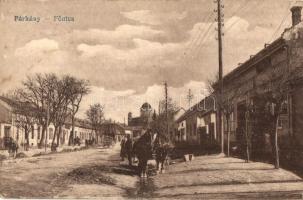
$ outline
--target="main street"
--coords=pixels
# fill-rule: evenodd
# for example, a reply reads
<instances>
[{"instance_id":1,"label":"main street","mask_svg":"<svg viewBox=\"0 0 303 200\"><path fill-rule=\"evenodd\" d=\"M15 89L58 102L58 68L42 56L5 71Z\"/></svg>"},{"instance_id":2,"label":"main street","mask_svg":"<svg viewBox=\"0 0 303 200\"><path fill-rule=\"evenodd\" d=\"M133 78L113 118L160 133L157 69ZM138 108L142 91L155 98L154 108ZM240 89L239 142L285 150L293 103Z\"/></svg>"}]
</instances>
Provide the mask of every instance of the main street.
<instances>
[{"instance_id":1,"label":"main street","mask_svg":"<svg viewBox=\"0 0 303 200\"><path fill-rule=\"evenodd\" d=\"M97 148L74 152L59 153L42 156L11 160L4 162L0 169L0 195L5 198L100 198L104 197L123 198L147 197L168 198L189 198L234 198L238 199L249 198L265 198L278 199L293 198L295 199L302 198L303 184L302 179L298 176L288 171L281 169L275 170L272 165L257 162L245 163L243 160L235 158L227 158L221 155L202 156L197 158L191 162L184 162L181 160L175 160L174 164L170 165L165 174L154 175L141 181L135 173L135 168L129 168L126 162L121 162L119 158L119 143L112 148L106 149Z\"/></svg>"},{"instance_id":2,"label":"main street","mask_svg":"<svg viewBox=\"0 0 303 200\"><path fill-rule=\"evenodd\" d=\"M74 152L52 154L43 156L11 160L4 163L0 168L0 196L7 198L61 198L65 197L72 198L115 196L125 196L132 189L136 187L137 177L126 167L119 167L119 159L118 154L120 145L116 145L114 148L106 149L97 148Z\"/></svg>"}]
</instances>

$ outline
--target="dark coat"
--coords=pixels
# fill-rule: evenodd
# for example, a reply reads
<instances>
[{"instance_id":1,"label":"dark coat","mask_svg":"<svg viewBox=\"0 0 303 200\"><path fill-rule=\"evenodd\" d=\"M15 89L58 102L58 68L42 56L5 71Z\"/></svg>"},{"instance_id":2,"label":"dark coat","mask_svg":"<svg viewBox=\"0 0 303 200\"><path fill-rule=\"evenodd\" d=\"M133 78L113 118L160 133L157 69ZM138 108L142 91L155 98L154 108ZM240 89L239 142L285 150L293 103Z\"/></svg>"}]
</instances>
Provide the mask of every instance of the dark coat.
<instances>
[{"instance_id":1,"label":"dark coat","mask_svg":"<svg viewBox=\"0 0 303 200\"><path fill-rule=\"evenodd\" d=\"M125 147L125 143L126 143L125 139L122 139L121 143L120 146L121 144L120 156L123 157L125 156L126 152Z\"/></svg>"},{"instance_id":2,"label":"dark coat","mask_svg":"<svg viewBox=\"0 0 303 200\"><path fill-rule=\"evenodd\" d=\"M125 152L128 154L132 153L133 145L132 139L127 139L124 145Z\"/></svg>"},{"instance_id":3,"label":"dark coat","mask_svg":"<svg viewBox=\"0 0 303 200\"><path fill-rule=\"evenodd\" d=\"M151 138L151 134L148 132L147 132L138 139L139 140L135 142L134 147L134 152L140 161L140 159L149 160L152 156L152 149Z\"/></svg>"}]
</instances>

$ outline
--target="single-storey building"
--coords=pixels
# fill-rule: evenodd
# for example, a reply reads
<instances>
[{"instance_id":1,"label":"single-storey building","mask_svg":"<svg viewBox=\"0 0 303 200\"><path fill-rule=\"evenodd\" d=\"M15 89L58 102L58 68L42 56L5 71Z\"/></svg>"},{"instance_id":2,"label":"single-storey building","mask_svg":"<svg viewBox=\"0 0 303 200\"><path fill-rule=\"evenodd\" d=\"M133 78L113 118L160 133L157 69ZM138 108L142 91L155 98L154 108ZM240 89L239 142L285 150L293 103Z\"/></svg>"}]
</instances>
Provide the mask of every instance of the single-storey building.
<instances>
[{"instance_id":1,"label":"single-storey building","mask_svg":"<svg viewBox=\"0 0 303 200\"><path fill-rule=\"evenodd\" d=\"M177 126L177 133L175 137L175 143L182 143L190 145L206 145L207 141L212 142L216 140L217 136L216 129L215 130L216 124L216 108L215 104L216 104L214 96L208 96L200 101L200 102L196 104L189 109L176 120Z\"/></svg>"},{"instance_id":2,"label":"single-storey building","mask_svg":"<svg viewBox=\"0 0 303 200\"><path fill-rule=\"evenodd\" d=\"M256 54L252 56L245 62L223 77L223 102L229 102L232 111L229 116L229 126L227 126L227 117L223 113L224 134L225 145L227 142L227 133L230 132L230 138L231 146L237 148L243 146L247 137L250 137L252 144L251 148L255 155L262 155L266 150L273 148L270 143L273 139L273 135L269 125L271 121L265 113L270 113L273 117L279 111L278 126L278 134L281 153L286 152L290 149L297 151L296 156L303 155L303 136L302 132L303 128L303 64L303 22L301 22L301 6L295 6L291 8L293 22L291 27L285 30L281 36L270 44L265 44L264 48ZM281 106L277 107L280 95L284 102L281 102ZM246 133L252 133L247 136ZM217 127L217 132L220 132Z\"/></svg>"}]
</instances>

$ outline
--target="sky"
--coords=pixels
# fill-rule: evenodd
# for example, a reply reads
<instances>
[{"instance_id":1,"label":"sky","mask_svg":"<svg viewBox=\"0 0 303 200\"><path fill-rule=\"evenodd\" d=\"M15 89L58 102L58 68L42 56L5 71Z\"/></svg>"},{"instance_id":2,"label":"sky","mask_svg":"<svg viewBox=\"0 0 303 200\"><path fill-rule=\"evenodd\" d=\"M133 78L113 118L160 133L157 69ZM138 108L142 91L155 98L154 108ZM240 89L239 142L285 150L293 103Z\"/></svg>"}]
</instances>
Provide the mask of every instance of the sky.
<instances>
[{"instance_id":1,"label":"sky","mask_svg":"<svg viewBox=\"0 0 303 200\"><path fill-rule=\"evenodd\" d=\"M164 81L168 84L168 95L181 107L187 108L189 104L186 96L190 88L194 96L192 104L198 101L207 94L207 82L216 75L218 67L218 63L215 4L213 0L25 0L0 0L0 28L1 32L0 43L0 93L5 93L19 87L27 75L32 75L36 73L55 73L59 75L69 74L78 78L89 80L91 87L91 92L82 101L78 116L84 118L85 112L91 104L100 103L105 106L105 117L118 121L123 122L129 112L133 112L133 116L138 115L140 106L145 102L149 102L156 111L160 100L164 98ZM284 29L291 26L291 18L290 7L297 3L296 1L280 0L225 0L223 9L224 15L223 58L224 74L228 73L263 48L265 43L269 43L281 35ZM31 16L40 18L40 22L30 21L15 21L15 16ZM74 21L54 21L54 16L69 17Z\"/></svg>"}]
</instances>

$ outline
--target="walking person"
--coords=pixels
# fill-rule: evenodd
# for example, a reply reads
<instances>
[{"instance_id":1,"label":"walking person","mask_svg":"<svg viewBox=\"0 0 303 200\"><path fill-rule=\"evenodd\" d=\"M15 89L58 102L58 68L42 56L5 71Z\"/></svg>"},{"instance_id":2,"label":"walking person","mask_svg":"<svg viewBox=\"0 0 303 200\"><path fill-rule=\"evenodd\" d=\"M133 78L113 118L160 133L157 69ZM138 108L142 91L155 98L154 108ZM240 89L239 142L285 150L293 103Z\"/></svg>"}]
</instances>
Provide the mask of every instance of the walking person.
<instances>
[{"instance_id":1,"label":"walking person","mask_svg":"<svg viewBox=\"0 0 303 200\"><path fill-rule=\"evenodd\" d=\"M133 143L131 138L130 135L127 135L127 138L125 144L125 152L127 155L128 160L129 162L129 166L132 166L132 155L133 153L132 154L133 149L132 151L133 147Z\"/></svg>"},{"instance_id":2,"label":"walking person","mask_svg":"<svg viewBox=\"0 0 303 200\"><path fill-rule=\"evenodd\" d=\"M124 161L125 156L126 158L125 144L126 142L125 137L123 137L120 144L121 148L120 153L121 160Z\"/></svg>"}]
</instances>

